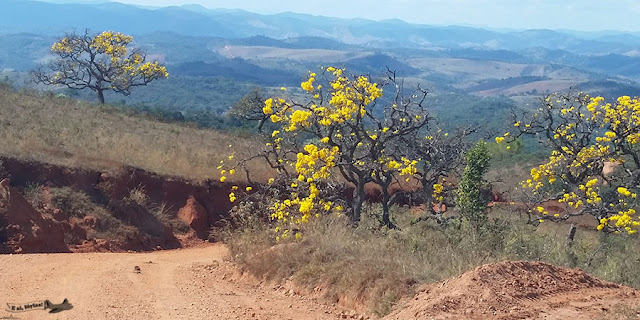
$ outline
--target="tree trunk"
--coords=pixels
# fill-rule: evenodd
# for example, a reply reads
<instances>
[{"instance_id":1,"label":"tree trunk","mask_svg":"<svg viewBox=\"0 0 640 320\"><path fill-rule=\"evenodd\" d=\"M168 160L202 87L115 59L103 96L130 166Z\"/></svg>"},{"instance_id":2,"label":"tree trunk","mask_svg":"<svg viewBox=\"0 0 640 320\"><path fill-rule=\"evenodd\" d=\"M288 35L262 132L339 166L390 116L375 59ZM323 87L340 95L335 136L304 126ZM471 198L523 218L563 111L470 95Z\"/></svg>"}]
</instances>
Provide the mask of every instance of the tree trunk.
<instances>
[{"instance_id":1,"label":"tree trunk","mask_svg":"<svg viewBox=\"0 0 640 320\"><path fill-rule=\"evenodd\" d=\"M572 246L577 228L576 227L574 224L571 224L570 229L567 236L567 244L569 247Z\"/></svg>"},{"instance_id":2,"label":"tree trunk","mask_svg":"<svg viewBox=\"0 0 640 320\"><path fill-rule=\"evenodd\" d=\"M577 229L575 225L571 224L567 237L566 247L565 247L567 259L569 264L569 266L573 268L577 266L578 260L578 259L573 249L573 243L575 235Z\"/></svg>"},{"instance_id":3,"label":"tree trunk","mask_svg":"<svg viewBox=\"0 0 640 320\"><path fill-rule=\"evenodd\" d=\"M103 90L98 89L97 91L96 89L96 91L98 98L99 102L102 104L106 103L105 102Z\"/></svg>"},{"instance_id":4,"label":"tree trunk","mask_svg":"<svg viewBox=\"0 0 640 320\"><path fill-rule=\"evenodd\" d=\"M364 183L360 183L355 186L353 193L352 215L351 216L352 223L357 226L359 224L361 217L362 206L366 196L364 188Z\"/></svg>"},{"instance_id":5,"label":"tree trunk","mask_svg":"<svg viewBox=\"0 0 640 320\"><path fill-rule=\"evenodd\" d=\"M383 226L385 226L391 229L395 229L397 227L391 222L390 217L390 197L388 189L388 187L383 187L382 194L383 198L382 199L382 207L383 211L382 216L382 222Z\"/></svg>"}]
</instances>

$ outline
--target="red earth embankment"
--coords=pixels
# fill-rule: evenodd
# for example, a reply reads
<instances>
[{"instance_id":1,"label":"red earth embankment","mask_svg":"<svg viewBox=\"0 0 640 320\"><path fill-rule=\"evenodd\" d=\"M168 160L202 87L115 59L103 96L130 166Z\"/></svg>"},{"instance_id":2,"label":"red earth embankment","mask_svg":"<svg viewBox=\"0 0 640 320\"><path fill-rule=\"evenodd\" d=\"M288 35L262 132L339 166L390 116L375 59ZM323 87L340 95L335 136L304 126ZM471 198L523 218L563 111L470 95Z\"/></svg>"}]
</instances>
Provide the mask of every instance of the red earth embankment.
<instances>
[{"instance_id":1,"label":"red earth embankment","mask_svg":"<svg viewBox=\"0 0 640 320\"><path fill-rule=\"evenodd\" d=\"M0 158L5 175L9 177L0 188L0 239L4 244L2 252L48 252L146 250L176 248L184 245L183 239L208 239L210 227L222 219L226 218L231 207L228 196L231 185L209 180L200 182L194 182L174 177L162 176L136 168L121 168L115 172L104 172L58 166L9 158ZM90 236L98 225L107 223L93 212L82 212L74 214L61 210L50 199L49 188L69 187L85 194L111 211L114 217L132 232L119 241L108 241ZM191 228L190 235L176 236L176 231L135 202L125 200L131 195L132 190L140 190L147 198L149 204L163 205L170 219L180 220ZM39 207L33 207L20 192L35 185L42 186L41 197L44 203Z\"/></svg>"}]
</instances>

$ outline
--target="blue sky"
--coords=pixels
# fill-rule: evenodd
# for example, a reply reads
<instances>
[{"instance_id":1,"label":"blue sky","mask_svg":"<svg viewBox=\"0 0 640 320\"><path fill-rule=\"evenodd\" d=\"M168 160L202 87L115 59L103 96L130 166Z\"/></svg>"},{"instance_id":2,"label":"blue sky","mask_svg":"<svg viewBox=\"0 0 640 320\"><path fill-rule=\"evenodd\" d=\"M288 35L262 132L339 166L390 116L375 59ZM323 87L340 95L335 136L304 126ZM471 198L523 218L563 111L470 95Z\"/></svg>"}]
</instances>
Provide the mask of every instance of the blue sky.
<instances>
[{"instance_id":1,"label":"blue sky","mask_svg":"<svg viewBox=\"0 0 640 320\"><path fill-rule=\"evenodd\" d=\"M566 29L595 31L606 30L640 31L640 0L458 0L322 0L318 1L284 0L271 1L266 0L117 0L119 2L153 6L165 6L192 3L199 4L209 8L237 8L260 13L275 13L288 11L345 18L367 18L376 20L398 18L409 22L439 25L459 24L501 28L514 28L518 29L531 28Z\"/></svg>"}]
</instances>

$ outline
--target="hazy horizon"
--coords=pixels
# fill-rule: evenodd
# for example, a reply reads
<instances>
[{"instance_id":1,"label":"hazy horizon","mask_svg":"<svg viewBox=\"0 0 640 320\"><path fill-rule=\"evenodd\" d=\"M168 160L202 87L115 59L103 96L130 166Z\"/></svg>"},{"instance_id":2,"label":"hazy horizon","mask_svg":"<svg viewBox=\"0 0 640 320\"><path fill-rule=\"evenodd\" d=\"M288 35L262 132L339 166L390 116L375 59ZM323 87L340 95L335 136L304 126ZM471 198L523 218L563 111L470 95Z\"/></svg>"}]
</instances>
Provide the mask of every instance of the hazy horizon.
<instances>
[{"instance_id":1,"label":"hazy horizon","mask_svg":"<svg viewBox=\"0 0 640 320\"><path fill-rule=\"evenodd\" d=\"M293 12L341 18L360 18L376 20L400 19L410 23L437 25L465 25L499 29L560 29L580 31L603 31L610 30L636 32L640 31L640 24L634 22L640 13L640 2L633 0L615 0L605 1L583 0L567 0L561 3L550 0L526 0L522 1L504 0L398 0L391 1L373 0L358 0L352 1L324 0L323 5L291 0L283 0L271 3L260 0L247 0L235 2L216 0L122 0L112 1L106 0L103 2L118 2L137 5L159 7L195 4L211 9L221 8L230 9L240 9L263 14L271 14L285 12ZM102 1L90 0L39 0L53 2L94 3Z\"/></svg>"}]
</instances>

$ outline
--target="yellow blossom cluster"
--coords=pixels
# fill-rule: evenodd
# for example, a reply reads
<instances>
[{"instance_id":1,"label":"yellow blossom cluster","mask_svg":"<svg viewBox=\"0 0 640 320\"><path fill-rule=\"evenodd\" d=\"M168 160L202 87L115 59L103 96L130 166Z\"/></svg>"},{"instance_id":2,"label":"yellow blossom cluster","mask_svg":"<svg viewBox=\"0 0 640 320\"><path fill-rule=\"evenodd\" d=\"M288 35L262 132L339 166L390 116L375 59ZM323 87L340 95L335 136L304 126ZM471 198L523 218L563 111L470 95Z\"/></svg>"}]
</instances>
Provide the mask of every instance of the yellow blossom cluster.
<instances>
[{"instance_id":1,"label":"yellow blossom cluster","mask_svg":"<svg viewBox=\"0 0 640 320\"><path fill-rule=\"evenodd\" d=\"M441 184L437 183L433 185L433 192L432 197L434 198L434 202L442 202L443 200L443 196L444 186Z\"/></svg>"},{"instance_id":2,"label":"yellow blossom cluster","mask_svg":"<svg viewBox=\"0 0 640 320\"><path fill-rule=\"evenodd\" d=\"M316 74L311 72L310 73L308 80L301 83L301 86L303 90L310 92L314 91L314 87L313 84L315 82L316 78Z\"/></svg>"},{"instance_id":3,"label":"yellow blossom cluster","mask_svg":"<svg viewBox=\"0 0 640 320\"><path fill-rule=\"evenodd\" d=\"M139 76L146 78L152 78L157 76L168 77L168 73L165 67L156 62L144 62L143 56L138 53L134 53L127 58L127 46L133 41L133 37L118 32L106 31L95 36L89 45L90 48L95 50L95 54L103 54L108 56L110 60L112 69L121 70L130 77Z\"/></svg>"},{"instance_id":4,"label":"yellow blossom cluster","mask_svg":"<svg viewBox=\"0 0 640 320\"><path fill-rule=\"evenodd\" d=\"M307 127L314 122L327 126L333 123L342 123L358 116L362 117L366 112L366 106L382 96L382 89L375 83L371 83L367 77L361 76L352 81L343 75L343 70L330 67L325 70L331 72L335 78L330 81L331 92L328 105L318 105L313 103L303 110L287 103L283 98L270 98L266 100L263 109L263 113L270 116L270 120L274 123L283 122L287 124L283 126L285 131L293 131ZM314 98L320 97L322 85L313 86L316 81L316 73L310 73L308 80L301 83L302 89L314 94Z\"/></svg>"},{"instance_id":5,"label":"yellow blossom cluster","mask_svg":"<svg viewBox=\"0 0 640 320\"><path fill-rule=\"evenodd\" d=\"M421 159L415 160L409 159L405 157L401 157L399 161L397 161L389 157L382 156L378 159L378 163L382 165L378 170L372 171L371 175L375 177L377 172L397 172L401 176L409 176L404 180L408 181L412 178L409 177L416 174L418 170L417 166ZM364 163L360 162L355 165L364 165Z\"/></svg>"},{"instance_id":6,"label":"yellow blossom cluster","mask_svg":"<svg viewBox=\"0 0 640 320\"><path fill-rule=\"evenodd\" d=\"M283 200L277 200L270 206L271 218L287 225L296 225L307 223L312 216L318 217L322 213L334 212L339 213L343 210L343 207L325 199L320 196L321 192L318 185L328 178L330 174L330 170L335 166L335 158L339 152L339 148L335 146L331 148L319 148L313 144L307 144L304 148L304 152L298 153L295 165L296 172L298 175L296 180L289 185L291 192L288 198ZM278 239L287 237L289 228L277 228L276 230ZM299 233L296 233L296 237L299 238Z\"/></svg>"},{"instance_id":7,"label":"yellow blossom cluster","mask_svg":"<svg viewBox=\"0 0 640 320\"><path fill-rule=\"evenodd\" d=\"M66 54L74 52L81 44L80 42L75 39L66 37L60 40L52 45L51 50L52 52Z\"/></svg>"},{"instance_id":8,"label":"yellow blossom cluster","mask_svg":"<svg viewBox=\"0 0 640 320\"><path fill-rule=\"evenodd\" d=\"M413 160L403 157L401 159L403 162L404 167L400 170L400 175L412 175L416 173L417 171L416 165L418 164L419 160Z\"/></svg>"},{"instance_id":9,"label":"yellow blossom cluster","mask_svg":"<svg viewBox=\"0 0 640 320\"><path fill-rule=\"evenodd\" d=\"M335 159L340 149L336 146L329 148L319 148L313 144L309 144L304 147L305 154L301 152L297 154L297 160L295 165L296 171L298 174L298 180L302 182L310 182L328 178L331 170L335 165Z\"/></svg>"},{"instance_id":10,"label":"yellow blossom cluster","mask_svg":"<svg viewBox=\"0 0 640 320\"><path fill-rule=\"evenodd\" d=\"M132 76L139 75L145 78L151 78L158 75L167 78L169 75L165 66L160 65L157 61L155 62L148 62L138 66L132 74L129 74ZM136 65L135 62L126 61L127 65L131 64Z\"/></svg>"},{"instance_id":11,"label":"yellow blossom cluster","mask_svg":"<svg viewBox=\"0 0 640 320\"><path fill-rule=\"evenodd\" d=\"M126 46L133 41L133 37L118 32L106 31L98 35L93 38L90 44L90 47L97 50L97 53L106 54L110 56L121 57L125 56L127 54L127 50Z\"/></svg>"}]
</instances>

